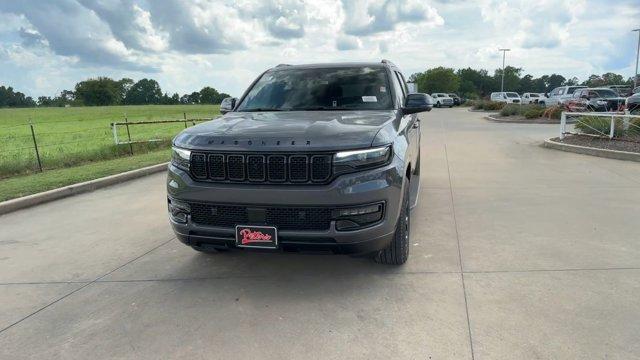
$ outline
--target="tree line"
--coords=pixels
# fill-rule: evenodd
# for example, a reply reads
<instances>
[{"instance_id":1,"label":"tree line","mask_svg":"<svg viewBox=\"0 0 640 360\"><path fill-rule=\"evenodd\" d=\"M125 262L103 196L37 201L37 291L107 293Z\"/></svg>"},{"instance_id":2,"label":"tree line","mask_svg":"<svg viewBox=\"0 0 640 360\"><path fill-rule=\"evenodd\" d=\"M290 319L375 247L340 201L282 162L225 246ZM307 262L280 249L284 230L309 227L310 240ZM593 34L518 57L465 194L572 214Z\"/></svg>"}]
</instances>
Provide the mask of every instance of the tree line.
<instances>
[{"instance_id":1,"label":"tree line","mask_svg":"<svg viewBox=\"0 0 640 360\"><path fill-rule=\"evenodd\" d=\"M478 70L470 68L457 69L442 67L436 67L420 73L413 73L409 79L417 84L418 91L426 93L440 92L451 93L456 93L462 97L474 99L487 97L492 92L501 91L502 69L496 69L492 75L485 69ZM592 74L588 79L581 82L576 77L568 78L558 74L544 75L539 77L535 77L529 74L522 76L523 69L510 66L504 68L504 91L513 91L521 94L525 92L546 93L550 92L553 88L566 85L583 85L591 87L596 87L610 85L633 85L633 77L626 79L621 75L609 72L601 75Z\"/></svg>"},{"instance_id":2,"label":"tree line","mask_svg":"<svg viewBox=\"0 0 640 360\"><path fill-rule=\"evenodd\" d=\"M214 88L207 86L198 91L180 96L177 92L171 95L166 92L163 93L160 86L156 80L144 78L136 82L129 78L117 80L106 77L99 77L85 80L77 83L73 90L64 90L54 97L42 96L35 99L15 90L11 87L0 86L0 107L36 107L93 106L128 105L143 105L160 104L164 105L185 104L220 104L222 100L230 95L220 92Z\"/></svg>"}]
</instances>

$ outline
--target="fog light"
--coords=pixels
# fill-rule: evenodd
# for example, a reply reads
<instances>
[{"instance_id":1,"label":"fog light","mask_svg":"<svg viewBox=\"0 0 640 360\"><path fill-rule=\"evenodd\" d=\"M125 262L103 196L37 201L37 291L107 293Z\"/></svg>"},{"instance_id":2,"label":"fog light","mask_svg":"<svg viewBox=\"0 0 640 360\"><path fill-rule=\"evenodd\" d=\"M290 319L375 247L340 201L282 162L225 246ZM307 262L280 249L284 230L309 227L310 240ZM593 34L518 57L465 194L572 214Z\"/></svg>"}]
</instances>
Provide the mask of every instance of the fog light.
<instances>
[{"instance_id":1,"label":"fog light","mask_svg":"<svg viewBox=\"0 0 640 360\"><path fill-rule=\"evenodd\" d=\"M334 219L336 220L336 230L352 230L370 225L381 220L383 216L383 206L382 202L377 204L369 205L358 207L338 209L334 210L332 214Z\"/></svg>"},{"instance_id":2,"label":"fog light","mask_svg":"<svg viewBox=\"0 0 640 360\"><path fill-rule=\"evenodd\" d=\"M188 203L182 202L174 199L168 198L168 210L170 218L175 222L180 223L187 223L190 212L190 207Z\"/></svg>"},{"instance_id":3,"label":"fog light","mask_svg":"<svg viewBox=\"0 0 640 360\"><path fill-rule=\"evenodd\" d=\"M382 204L375 204L361 207L351 208L338 209L334 211L334 217L343 217L350 216L359 215L378 212L381 210Z\"/></svg>"}]
</instances>

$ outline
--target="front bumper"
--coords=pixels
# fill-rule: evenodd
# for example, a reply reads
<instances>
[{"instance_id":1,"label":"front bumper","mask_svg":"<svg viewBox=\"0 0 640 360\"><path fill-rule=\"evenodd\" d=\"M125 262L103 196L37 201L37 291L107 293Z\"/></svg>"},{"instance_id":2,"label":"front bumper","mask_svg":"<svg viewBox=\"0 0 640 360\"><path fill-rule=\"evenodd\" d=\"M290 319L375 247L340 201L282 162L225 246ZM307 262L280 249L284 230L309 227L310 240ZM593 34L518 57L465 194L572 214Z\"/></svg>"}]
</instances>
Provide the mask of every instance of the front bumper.
<instances>
[{"instance_id":1,"label":"front bumper","mask_svg":"<svg viewBox=\"0 0 640 360\"><path fill-rule=\"evenodd\" d=\"M323 185L281 185L216 183L196 182L186 172L171 165L168 170L167 185L168 196L179 201L217 204L240 205L258 208L277 206L324 207L333 208L355 206L379 202L385 203L382 221L368 227L349 231L337 231L333 220L327 230L284 230L278 231L280 250L325 250L337 253L367 253L385 248L393 237L399 213L404 182L404 162L394 155L392 162L384 167L340 176L329 184ZM231 248L235 247L235 229L231 227L219 227L197 224L189 217L186 223L178 223L170 219L172 227L178 239L187 245L204 248L212 246ZM268 224L236 224L240 225L270 225Z\"/></svg>"}]
</instances>

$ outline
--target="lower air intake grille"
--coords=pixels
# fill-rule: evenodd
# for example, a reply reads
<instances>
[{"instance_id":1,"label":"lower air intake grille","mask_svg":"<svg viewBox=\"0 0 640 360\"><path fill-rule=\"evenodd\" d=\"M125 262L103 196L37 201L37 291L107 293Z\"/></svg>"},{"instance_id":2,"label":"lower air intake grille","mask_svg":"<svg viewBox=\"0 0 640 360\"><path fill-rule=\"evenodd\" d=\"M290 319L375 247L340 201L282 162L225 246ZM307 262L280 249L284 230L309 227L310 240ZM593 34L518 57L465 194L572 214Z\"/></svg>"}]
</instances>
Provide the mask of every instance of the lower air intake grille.
<instances>
[{"instance_id":1,"label":"lower air intake grille","mask_svg":"<svg viewBox=\"0 0 640 360\"><path fill-rule=\"evenodd\" d=\"M269 207L264 208L266 211L264 224L254 224L257 225L265 225L274 226L281 230L325 230L330 227L331 217L331 208L309 208L287 207ZM221 227L232 228L238 225L250 225L248 213L246 206L238 206L220 205L201 203L190 203L192 221L198 224Z\"/></svg>"}]
</instances>

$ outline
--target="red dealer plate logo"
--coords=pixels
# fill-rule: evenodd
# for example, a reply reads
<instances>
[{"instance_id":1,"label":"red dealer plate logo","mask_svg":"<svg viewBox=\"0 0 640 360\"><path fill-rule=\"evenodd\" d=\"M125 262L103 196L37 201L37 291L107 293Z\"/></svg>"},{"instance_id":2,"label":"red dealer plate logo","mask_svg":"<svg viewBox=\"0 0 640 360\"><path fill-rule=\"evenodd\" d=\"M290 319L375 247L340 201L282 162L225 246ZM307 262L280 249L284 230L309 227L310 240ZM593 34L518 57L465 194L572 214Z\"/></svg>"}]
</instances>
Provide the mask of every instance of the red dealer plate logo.
<instances>
[{"instance_id":1,"label":"red dealer plate logo","mask_svg":"<svg viewBox=\"0 0 640 360\"><path fill-rule=\"evenodd\" d=\"M273 249L277 248L277 228L270 226L264 226L238 225L236 228L236 244L238 247L261 248Z\"/></svg>"}]
</instances>

